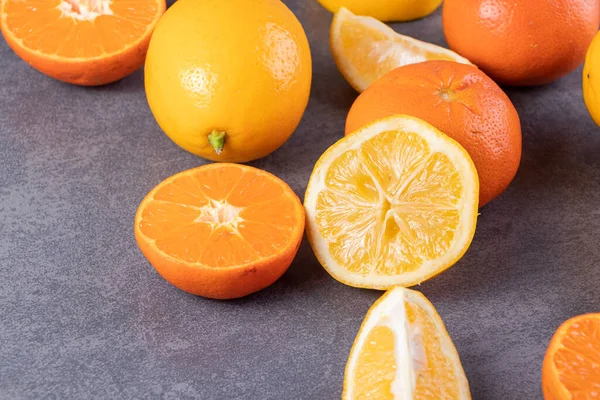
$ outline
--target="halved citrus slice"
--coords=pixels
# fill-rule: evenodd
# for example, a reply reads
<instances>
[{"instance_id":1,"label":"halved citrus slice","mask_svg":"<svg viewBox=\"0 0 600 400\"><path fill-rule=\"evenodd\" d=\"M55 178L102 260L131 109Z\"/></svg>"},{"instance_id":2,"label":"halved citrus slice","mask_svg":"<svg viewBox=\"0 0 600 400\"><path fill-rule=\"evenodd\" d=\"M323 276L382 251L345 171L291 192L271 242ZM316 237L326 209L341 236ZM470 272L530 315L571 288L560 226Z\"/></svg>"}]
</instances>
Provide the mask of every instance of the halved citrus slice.
<instances>
[{"instance_id":1,"label":"halved citrus slice","mask_svg":"<svg viewBox=\"0 0 600 400\"><path fill-rule=\"evenodd\" d=\"M159 19L166 9L166 0L0 0L0 29L12 50L34 68L49 76L66 82L83 85L101 85L121 79L140 68L143 64L151 35Z\"/></svg>"},{"instance_id":2,"label":"halved citrus slice","mask_svg":"<svg viewBox=\"0 0 600 400\"><path fill-rule=\"evenodd\" d=\"M355 15L347 9L342 6L335 15L332 23L330 35L330 44L334 59L343 76L357 91L362 92L372 83L395 68L406 65L431 60L447 60L461 63L470 64L468 60L454 52L445 48L396 33L393 29L384 23L372 17Z\"/></svg>"},{"instance_id":3,"label":"halved citrus slice","mask_svg":"<svg viewBox=\"0 0 600 400\"><path fill-rule=\"evenodd\" d=\"M468 382L455 347L440 317L431 303L421 293L400 287L396 287L384 294L369 310L352 347L345 371L343 400L361 400L365 399L392 400L423 400L427 399L466 400L471 398Z\"/></svg>"},{"instance_id":4,"label":"halved citrus slice","mask_svg":"<svg viewBox=\"0 0 600 400\"><path fill-rule=\"evenodd\" d=\"M309 241L317 257L326 270L336 279L351 286L380 289L386 289L396 285L408 286L417 284L439 273L454 264L468 248L474 234L478 208L479 186L476 169L467 152L455 141L420 119L402 115L396 115L379 120L340 140L326 151L317 162L310 178L305 197Z\"/></svg>"},{"instance_id":5,"label":"halved citrus slice","mask_svg":"<svg viewBox=\"0 0 600 400\"><path fill-rule=\"evenodd\" d=\"M305 218L302 204L290 187L278 178L264 171L252 167L232 164L212 164L182 172L166 179L150 192L140 205L135 218L135 236L140 249L161 276L177 287L190 293L212 298L225 299L241 297L265 288L274 282L287 270L296 254L303 235Z\"/></svg>"},{"instance_id":6,"label":"halved citrus slice","mask_svg":"<svg viewBox=\"0 0 600 400\"><path fill-rule=\"evenodd\" d=\"M542 369L542 387L545 400L583 400L600 398L600 313L582 315L569 319L560 326L554 335L545 356Z\"/></svg>"}]
</instances>

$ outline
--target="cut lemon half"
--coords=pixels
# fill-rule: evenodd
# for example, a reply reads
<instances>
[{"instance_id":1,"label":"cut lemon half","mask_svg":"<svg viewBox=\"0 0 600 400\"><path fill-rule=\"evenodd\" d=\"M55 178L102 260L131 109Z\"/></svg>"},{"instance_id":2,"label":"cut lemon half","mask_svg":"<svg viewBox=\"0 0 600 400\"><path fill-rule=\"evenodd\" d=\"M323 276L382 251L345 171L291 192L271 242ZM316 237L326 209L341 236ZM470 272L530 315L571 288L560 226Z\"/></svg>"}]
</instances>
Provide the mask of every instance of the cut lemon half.
<instances>
[{"instance_id":1,"label":"cut lemon half","mask_svg":"<svg viewBox=\"0 0 600 400\"><path fill-rule=\"evenodd\" d=\"M479 191L477 172L469 155L458 143L424 121L406 115L395 115L374 122L343 138L327 150L317 162L309 181L304 202L307 215L307 232L310 243L321 264L337 280L350 286L379 289L387 289L395 285L408 286L417 284L443 271L460 259L470 245L476 226Z\"/></svg>"},{"instance_id":2,"label":"cut lemon half","mask_svg":"<svg viewBox=\"0 0 600 400\"><path fill-rule=\"evenodd\" d=\"M431 303L421 293L400 287L396 287L385 294L372 306L364 320L353 345L346 367L342 400L376 399L407 400L441 399L448 400L466 400L471 399L468 382L455 347L440 317Z\"/></svg>"},{"instance_id":3,"label":"cut lemon half","mask_svg":"<svg viewBox=\"0 0 600 400\"><path fill-rule=\"evenodd\" d=\"M397 33L384 23L372 17L355 15L342 6L335 15L332 23L330 35L330 44L334 59L343 76L357 91L362 92L372 83L395 68L406 65L432 60L444 60L467 64L471 64L467 59L450 50Z\"/></svg>"}]
</instances>

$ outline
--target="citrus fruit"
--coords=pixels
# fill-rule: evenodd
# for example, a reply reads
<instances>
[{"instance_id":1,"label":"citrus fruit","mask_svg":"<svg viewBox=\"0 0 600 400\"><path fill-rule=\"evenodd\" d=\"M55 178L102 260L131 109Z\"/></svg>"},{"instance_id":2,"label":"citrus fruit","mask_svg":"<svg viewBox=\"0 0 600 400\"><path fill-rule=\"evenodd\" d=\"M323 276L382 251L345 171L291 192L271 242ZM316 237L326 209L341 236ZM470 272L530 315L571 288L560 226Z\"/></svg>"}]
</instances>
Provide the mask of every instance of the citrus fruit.
<instances>
[{"instance_id":1,"label":"citrus fruit","mask_svg":"<svg viewBox=\"0 0 600 400\"><path fill-rule=\"evenodd\" d=\"M480 181L480 193L479 206L484 205L502 193L508 186L516 174L520 162L522 141L519 117L509 98L491 79L474 66L444 61L430 61L401 67L389 73L373 84L357 98L348 115L346 125L346 134L382 117L399 113L411 115L425 120L460 143L469 153L477 168Z\"/></svg>"},{"instance_id":2,"label":"citrus fruit","mask_svg":"<svg viewBox=\"0 0 600 400\"><path fill-rule=\"evenodd\" d=\"M579 400L599 398L600 390L600 313L582 315L569 319L560 326L554 335L545 356L542 369L542 387L545 400Z\"/></svg>"},{"instance_id":3,"label":"citrus fruit","mask_svg":"<svg viewBox=\"0 0 600 400\"><path fill-rule=\"evenodd\" d=\"M342 400L376 399L381 400L423 400L427 399L466 400L471 399L468 382L455 347L440 317L431 303L419 292L399 287L395 287L384 294L368 311L352 347L346 367Z\"/></svg>"},{"instance_id":4,"label":"citrus fruit","mask_svg":"<svg viewBox=\"0 0 600 400\"><path fill-rule=\"evenodd\" d=\"M141 251L159 273L168 281L177 287L192 294L219 299L225 299L241 297L265 288L277 280L289 267L299 247L304 232L304 211L298 198L284 182L267 172L248 166L224 163L207 165L179 173L165 180L152 190L142 202L135 217L135 237Z\"/></svg>"},{"instance_id":5,"label":"citrus fruit","mask_svg":"<svg viewBox=\"0 0 600 400\"><path fill-rule=\"evenodd\" d=\"M332 23L330 35L330 44L334 58L339 69L347 81L359 92L363 91L372 83L386 73L400 66L430 60L438 59L449 60L469 64L468 60L449 50L436 45L420 41L411 37L401 35L385 24L371 17L355 15L343 7L335 15Z\"/></svg>"},{"instance_id":6,"label":"citrus fruit","mask_svg":"<svg viewBox=\"0 0 600 400\"><path fill-rule=\"evenodd\" d=\"M186 150L204 158L217 161L245 162L265 156L277 149L290 137L299 123L308 102L312 73L310 49L303 28L290 10L279 0L202 0L179 0L165 13L152 37L145 66L145 84L148 103L159 125L172 140Z\"/></svg>"},{"instance_id":7,"label":"citrus fruit","mask_svg":"<svg viewBox=\"0 0 600 400\"><path fill-rule=\"evenodd\" d=\"M166 7L165 0L36 0L32 1L12 0L0 0L0 27L6 41L16 54L38 71L59 80L70 83L89 86L106 84L123 78L142 66L153 30Z\"/></svg>"},{"instance_id":8,"label":"citrus fruit","mask_svg":"<svg viewBox=\"0 0 600 400\"><path fill-rule=\"evenodd\" d=\"M441 272L457 262L470 245L475 229L477 216L478 182L476 170L468 154L459 144L424 121L408 116L396 115L369 124L352 135L343 138L327 150L316 163L307 187L304 204L307 215L307 232L310 243L320 263L335 279L350 286L379 289L387 289L395 285L409 286L417 284Z\"/></svg>"},{"instance_id":9,"label":"citrus fruit","mask_svg":"<svg viewBox=\"0 0 600 400\"><path fill-rule=\"evenodd\" d=\"M588 110L596 124L600 126L600 32L595 37L590 46L586 56L583 72L583 96Z\"/></svg>"},{"instance_id":10,"label":"citrus fruit","mask_svg":"<svg viewBox=\"0 0 600 400\"><path fill-rule=\"evenodd\" d=\"M344 7L356 14L370 16L382 21L408 21L424 17L435 11L441 4L443 0L372 0L368 1L362 0L318 0L322 5L330 11L336 13L340 8Z\"/></svg>"},{"instance_id":11,"label":"citrus fruit","mask_svg":"<svg viewBox=\"0 0 600 400\"><path fill-rule=\"evenodd\" d=\"M583 62L587 47L599 28L600 1L593 0L446 0L443 7L443 25L445 36L450 48L476 64L498 83L518 86L539 85L551 82L573 71Z\"/></svg>"}]
</instances>

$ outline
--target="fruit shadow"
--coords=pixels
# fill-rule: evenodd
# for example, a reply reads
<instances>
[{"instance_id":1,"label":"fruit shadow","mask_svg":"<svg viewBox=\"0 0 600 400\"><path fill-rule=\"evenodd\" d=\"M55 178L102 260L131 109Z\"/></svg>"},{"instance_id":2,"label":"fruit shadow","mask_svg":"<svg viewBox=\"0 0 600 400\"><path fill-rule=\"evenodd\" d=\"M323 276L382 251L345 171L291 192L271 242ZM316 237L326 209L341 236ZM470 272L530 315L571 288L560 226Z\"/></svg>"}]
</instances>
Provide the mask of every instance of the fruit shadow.
<instances>
[{"instance_id":1,"label":"fruit shadow","mask_svg":"<svg viewBox=\"0 0 600 400\"><path fill-rule=\"evenodd\" d=\"M254 304L281 302L287 302L291 298L307 295L310 296L312 292L327 290L327 286L331 285L334 281L319 263L314 254L305 236L297 254L289 268L278 280L268 287L260 291L242 298L229 300L228 302L234 304L242 306Z\"/></svg>"},{"instance_id":2,"label":"fruit shadow","mask_svg":"<svg viewBox=\"0 0 600 400\"><path fill-rule=\"evenodd\" d=\"M143 66L131 74L120 80L105 85L88 87L81 87L82 90L98 92L130 93L138 92L145 96L144 83L144 75Z\"/></svg>"}]
</instances>

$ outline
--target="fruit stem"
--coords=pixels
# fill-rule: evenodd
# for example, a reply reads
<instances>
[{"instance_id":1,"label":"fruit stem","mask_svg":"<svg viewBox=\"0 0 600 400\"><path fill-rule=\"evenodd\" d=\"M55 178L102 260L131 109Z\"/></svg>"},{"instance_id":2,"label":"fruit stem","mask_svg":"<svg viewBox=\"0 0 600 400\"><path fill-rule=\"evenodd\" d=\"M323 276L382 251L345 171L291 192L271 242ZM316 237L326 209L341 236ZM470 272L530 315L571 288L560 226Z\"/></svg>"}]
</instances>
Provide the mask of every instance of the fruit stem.
<instances>
[{"instance_id":1,"label":"fruit stem","mask_svg":"<svg viewBox=\"0 0 600 400\"><path fill-rule=\"evenodd\" d=\"M224 145L226 141L226 131L214 130L208 135L208 140L211 145L215 151L217 155L221 155Z\"/></svg>"}]
</instances>

